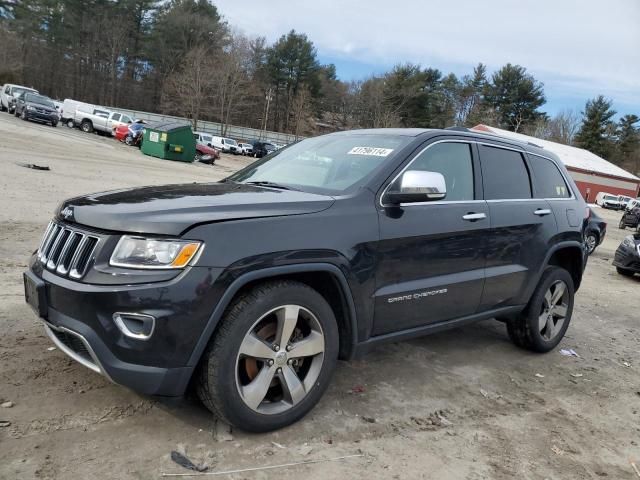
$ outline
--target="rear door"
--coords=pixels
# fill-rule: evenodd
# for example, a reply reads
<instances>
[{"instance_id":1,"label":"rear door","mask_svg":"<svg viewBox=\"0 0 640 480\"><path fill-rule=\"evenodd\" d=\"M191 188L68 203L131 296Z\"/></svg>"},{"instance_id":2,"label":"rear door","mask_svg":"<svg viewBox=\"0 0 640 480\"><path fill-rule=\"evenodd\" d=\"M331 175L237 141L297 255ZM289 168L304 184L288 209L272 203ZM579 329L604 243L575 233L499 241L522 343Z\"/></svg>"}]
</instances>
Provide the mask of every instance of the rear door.
<instances>
[{"instance_id":1,"label":"rear door","mask_svg":"<svg viewBox=\"0 0 640 480\"><path fill-rule=\"evenodd\" d=\"M542 198L534 198L530 170L525 153L520 149L489 143L480 143L478 146L482 171L484 196L488 205L491 222L487 248L485 286L479 311L486 311L502 307L526 303L525 294L528 285L537 279L537 274L545 259L550 242L557 231L556 221L548 201Z\"/></svg>"},{"instance_id":2,"label":"rear door","mask_svg":"<svg viewBox=\"0 0 640 480\"><path fill-rule=\"evenodd\" d=\"M376 277L375 308L373 335L378 335L458 318L474 314L480 302L484 280L486 238L489 226L489 214L486 202L482 198L477 153L473 143L456 140L443 140L430 143L417 153L403 171L416 170L440 172L446 179L447 194L443 201L404 204L390 207L379 206L379 220L380 236Z\"/></svg>"}]
</instances>

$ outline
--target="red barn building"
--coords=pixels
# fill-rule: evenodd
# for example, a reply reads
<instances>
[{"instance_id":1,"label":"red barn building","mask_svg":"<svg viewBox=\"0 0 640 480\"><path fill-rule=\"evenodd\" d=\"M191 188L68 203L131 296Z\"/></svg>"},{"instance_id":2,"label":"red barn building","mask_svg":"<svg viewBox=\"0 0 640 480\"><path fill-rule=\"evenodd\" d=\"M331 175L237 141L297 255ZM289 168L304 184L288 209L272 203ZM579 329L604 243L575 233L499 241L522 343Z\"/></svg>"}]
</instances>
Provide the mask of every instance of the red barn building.
<instances>
[{"instance_id":1,"label":"red barn building","mask_svg":"<svg viewBox=\"0 0 640 480\"><path fill-rule=\"evenodd\" d=\"M640 178L596 155L586 150L517 133L481 124L470 129L475 131L493 134L499 136L524 142L530 142L556 154L562 161L572 177L586 201L594 202L598 193L603 192L619 195L626 195L633 198L637 198L639 194Z\"/></svg>"}]
</instances>

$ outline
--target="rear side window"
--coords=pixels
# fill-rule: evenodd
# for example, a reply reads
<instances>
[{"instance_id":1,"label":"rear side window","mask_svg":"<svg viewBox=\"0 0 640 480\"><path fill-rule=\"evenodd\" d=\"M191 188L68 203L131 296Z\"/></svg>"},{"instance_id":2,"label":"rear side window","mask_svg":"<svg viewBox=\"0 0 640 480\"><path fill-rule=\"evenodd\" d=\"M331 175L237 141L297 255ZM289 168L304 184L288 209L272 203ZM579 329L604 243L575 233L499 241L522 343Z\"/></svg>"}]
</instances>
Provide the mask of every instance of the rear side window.
<instances>
[{"instance_id":1,"label":"rear side window","mask_svg":"<svg viewBox=\"0 0 640 480\"><path fill-rule=\"evenodd\" d=\"M484 193L485 200L504 199L528 199L532 197L531 192L531 184L528 171L521 153L516 151L482 145L479 145L481 158Z\"/></svg>"},{"instance_id":2,"label":"rear side window","mask_svg":"<svg viewBox=\"0 0 640 480\"><path fill-rule=\"evenodd\" d=\"M121 114L117 113L115 113L114 115L113 113L112 120L115 121L119 121L121 117Z\"/></svg>"},{"instance_id":3,"label":"rear side window","mask_svg":"<svg viewBox=\"0 0 640 480\"><path fill-rule=\"evenodd\" d=\"M545 158L539 157L534 155L530 155L530 164L533 171L535 184L536 196L540 198L568 198L572 195L561 173L555 163Z\"/></svg>"},{"instance_id":4,"label":"rear side window","mask_svg":"<svg viewBox=\"0 0 640 480\"><path fill-rule=\"evenodd\" d=\"M462 201L474 199L473 167L470 143L452 143L438 143L428 148L421 153L412 161L407 170L431 171L441 173L445 179L447 191L445 201Z\"/></svg>"}]
</instances>

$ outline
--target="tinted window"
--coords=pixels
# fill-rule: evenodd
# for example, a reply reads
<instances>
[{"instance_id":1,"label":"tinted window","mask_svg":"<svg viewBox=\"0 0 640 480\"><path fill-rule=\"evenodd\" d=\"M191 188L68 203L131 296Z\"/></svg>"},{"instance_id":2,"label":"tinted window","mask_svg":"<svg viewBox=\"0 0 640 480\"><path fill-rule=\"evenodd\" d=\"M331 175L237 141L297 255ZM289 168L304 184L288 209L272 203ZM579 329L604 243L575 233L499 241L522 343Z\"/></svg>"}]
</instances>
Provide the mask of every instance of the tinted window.
<instances>
[{"instance_id":1,"label":"tinted window","mask_svg":"<svg viewBox=\"0 0 640 480\"><path fill-rule=\"evenodd\" d=\"M496 199L524 199L531 198L531 188L529 175L522 155L516 151L479 145L481 154L482 172L485 199L489 200Z\"/></svg>"},{"instance_id":2,"label":"tinted window","mask_svg":"<svg viewBox=\"0 0 640 480\"><path fill-rule=\"evenodd\" d=\"M536 192L536 196L540 198L567 198L571 196L570 191L561 173L556 165L550 160L540 157L529 155L530 161L535 179Z\"/></svg>"},{"instance_id":3,"label":"tinted window","mask_svg":"<svg viewBox=\"0 0 640 480\"><path fill-rule=\"evenodd\" d=\"M113 113L112 120L115 121L119 121L121 117L121 114L117 113L115 113L114 115Z\"/></svg>"},{"instance_id":4,"label":"tinted window","mask_svg":"<svg viewBox=\"0 0 640 480\"><path fill-rule=\"evenodd\" d=\"M471 146L466 143L438 143L428 148L418 155L406 170L430 171L441 173L445 179L447 191L445 201L452 201L474 200L473 169Z\"/></svg>"}]
</instances>

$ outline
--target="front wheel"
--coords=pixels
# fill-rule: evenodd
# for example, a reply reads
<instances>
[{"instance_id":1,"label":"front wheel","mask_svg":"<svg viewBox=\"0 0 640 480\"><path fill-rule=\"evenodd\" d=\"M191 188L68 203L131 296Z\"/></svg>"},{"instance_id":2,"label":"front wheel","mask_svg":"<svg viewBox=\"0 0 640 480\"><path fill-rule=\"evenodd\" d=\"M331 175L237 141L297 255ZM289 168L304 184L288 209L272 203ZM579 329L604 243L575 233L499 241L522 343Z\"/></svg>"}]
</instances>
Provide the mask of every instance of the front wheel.
<instances>
[{"instance_id":1,"label":"front wheel","mask_svg":"<svg viewBox=\"0 0 640 480\"><path fill-rule=\"evenodd\" d=\"M90 133L93 132L93 127L91 122L87 120L83 120L81 124L81 130L86 133Z\"/></svg>"},{"instance_id":2,"label":"front wheel","mask_svg":"<svg viewBox=\"0 0 640 480\"><path fill-rule=\"evenodd\" d=\"M235 300L222 321L203 356L196 383L198 395L207 408L231 424L246 431L264 432L282 428L300 419L314 407L326 389L337 361L338 351L338 331L335 316L327 301L315 290L304 284L292 281L275 281L261 284Z\"/></svg>"},{"instance_id":3,"label":"front wheel","mask_svg":"<svg viewBox=\"0 0 640 480\"><path fill-rule=\"evenodd\" d=\"M198 152L196 151L194 159L195 162L200 162L202 158L202 155Z\"/></svg>"},{"instance_id":4,"label":"front wheel","mask_svg":"<svg viewBox=\"0 0 640 480\"><path fill-rule=\"evenodd\" d=\"M27 110L23 109L20 115L20 117L23 121L27 121L28 120L27 118L26 111Z\"/></svg>"},{"instance_id":5,"label":"front wheel","mask_svg":"<svg viewBox=\"0 0 640 480\"><path fill-rule=\"evenodd\" d=\"M590 232L586 235L585 239L585 243L588 256L589 255L591 255L596 248L598 243L598 239L595 233L591 232Z\"/></svg>"},{"instance_id":6,"label":"front wheel","mask_svg":"<svg viewBox=\"0 0 640 480\"><path fill-rule=\"evenodd\" d=\"M619 223L619 229L625 229L626 227L626 225L624 221L624 214Z\"/></svg>"},{"instance_id":7,"label":"front wheel","mask_svg":"<svg viewBox=\"0 0 640 480\"><path fill-rule=\"evenodd\" d=\"M509 336L516 345L522 348L542 353L549 351L556 347L563 337L570 323L574 300L574 284L571 275L566 270L552 265L545 270L525 310L507 321L507 329Z\"/></svg>"}]
</instances>

